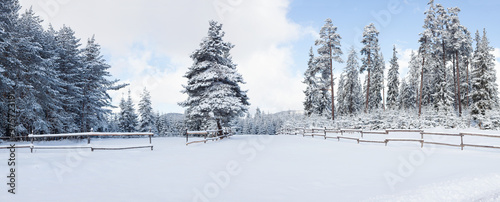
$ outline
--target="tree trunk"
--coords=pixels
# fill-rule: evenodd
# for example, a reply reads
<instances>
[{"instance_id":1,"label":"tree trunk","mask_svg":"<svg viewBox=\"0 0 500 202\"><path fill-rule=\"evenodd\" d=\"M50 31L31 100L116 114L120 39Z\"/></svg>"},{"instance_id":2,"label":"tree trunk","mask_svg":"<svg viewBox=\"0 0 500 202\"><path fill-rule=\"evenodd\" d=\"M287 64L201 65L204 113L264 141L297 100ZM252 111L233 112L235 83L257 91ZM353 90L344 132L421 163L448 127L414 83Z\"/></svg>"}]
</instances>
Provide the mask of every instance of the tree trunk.
<instances>
[{"instance_id":1,"label":"tree trunk","mask_svg":"<svg viewBox=\"0 0 500 202\"><path fill-rule=\"evenodd\" d=\"M334 110L335 112L334 97L334 90L333 73L333 68L332 53L332 49L330 46L329 50L330 56L330 65L331 81L331 93L332 91L331 95L332 107L332 120L335 120L335 115Z\"/></svg>"},{"instance_id":2,"label":"tree trunk","mask_svg":"<svg viewBox=\"0 0 500 202\"><path fill-rule=\"evenodd\" d=\"M222 127L221 125L221 121L218 117L216 120L217 124L218 136L222 136L223 135ZM223 139L222 137L220 138Z\"/></svg>"},{"instance_id":3,"label":"tree trunk","mask_svg":"<svg viewBox=\"0 0 500 202\"><path fill-rule=\"evenodd\" d=\"M371 64L370 52L368 52L368 66L367 64L368 74L367 84L366 95L366 100L365 113L367 113L369 105L369 96L370 80L371 73L370 62Z\"/></svg>"},{"instance_id":4,"label":"tree trunk","mask_svg":"<svg viewBox=\"0 0 500 202\"><path fill-rule=\"evenodd\" d=\"M349 111L351 115L353 112L353 85L350 85L349 88L350 89L349 96Z\"/></svg>"},{"instance_id":5,"label":"tree trunk","mask_svg":"<svg viewBox=\"0 0 500 202\"><path fill-rule=\"evenodd\" d=\"M460 82L460 73L459 64L458 51L455 52L456 67L457 77L457 81L458 103L459 114L460 118L462 114L461 93L460 87L461 89Z\"/></svg>"},{"instance_id":6,"label":"tree trunk","mask_svg":"<svg viewBox=\"0 0 500 202\"><path fill-rule=\"evenodd\" d=\"M368 71L367 87L366 92L367 90L366 95L366 103L365 112L366 114L369 107L369 97L370 81L371 72L369 69Z\"/></svg>"},{"instance_id":7,"label":"tree trunk","mask_svg":"<svg viewBox=\"0 0 500 202\"><path fill-rule=\"evenodd\" d=\"M7 131L6 135L9 136L11 141L16 141L15 128L15 123L16 119L15 108L16 108L15 103L15 94L13 93L9 93L8 98L8 107L7 118L8 122Z\"/></svg>"},{"instance_id":8,"label":"tree trunk","mask_svg":"<svg viewBox=\"0 0 500 202\"><path fill-rule=\"evenodd\" d=\"M466 100L467 104L466 102L467 110L469 107L469 102L470 104L469 95L470 86L469 77L469 62L467 59L466 64L466 71L467 87L468 87L466 92L467 102Z\"/></svg>"},{"instance_id":9,"label":"tree trunk","mask_svg":"<svg viewBox=\"0 0 500 202\"><path fill-rule=\"evenodd\" d=\"M422 56L422 65L421 76L420 87L419 104L419 110L418 114L420 118L421 115L422 102L423 86L423 77L424 73L425 57L423 53Z\"/></svg>"},{"instance_id":10,"label":"tree trunk","mask_svg":"<svg viewBox=\"0 0 500 202\"><path fill-rule=\"evenodd\" d=\"M456 58L454 54L453 53L452 59L453 57L452 64L453 79L455 98L455 105L457 111L458 109L458 92L456 77L457 79L456 74L456 62L455 64Z\"/></svg>"},{"instance_id":11,"label":"tree trunk","mask_svg":"<svg viewBox=\"0 0 500 202\"><path fill-rule=\"evenodd\" d=\"M383 86L382 84L383 90L383 94L382 98L383 104L383 108L384 112L386 108L385 107L385 78L383 78L382 80L383 82Z\"/></svg>"}]
</instances>

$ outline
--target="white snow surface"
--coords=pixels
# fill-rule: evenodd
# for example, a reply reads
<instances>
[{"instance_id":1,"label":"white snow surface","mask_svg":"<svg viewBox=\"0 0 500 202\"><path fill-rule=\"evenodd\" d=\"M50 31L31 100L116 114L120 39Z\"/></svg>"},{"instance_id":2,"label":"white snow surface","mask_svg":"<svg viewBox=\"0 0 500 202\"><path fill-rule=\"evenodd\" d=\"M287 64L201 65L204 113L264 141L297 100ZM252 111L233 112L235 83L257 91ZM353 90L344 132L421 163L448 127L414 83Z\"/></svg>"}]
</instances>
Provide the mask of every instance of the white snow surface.
<instances>
[{"instance_id":1,"label":"white snow surface","mask_svg":"<svg viewBox=\"0 0 500 202\"><path fill-rule=\"evenodd\" d=\"M185 138L153 138L154 150L144 149L113 151L91 151L87 149L65 150L35 150L33 154L27 149L16 149L16 195L8 194L7 177L0 177L0 201L207 201L421 201L500 201L500 149L478 149L467 147L462 151L456 147L426 145L420 149L420 143L390 142L387 147L382 144L364 143L358 144L354 141L305 137L299 136L256 136L244 135L218 141L185 146ZM114 139L92 139L91 146L144 144L150 141L146 138ZM9 150L0 149L0 174L9 175L8 159ZM51 142L35 142L34 145L86 145L86 139L79 142L66 140Z\"/></svg>"}]
</instances>

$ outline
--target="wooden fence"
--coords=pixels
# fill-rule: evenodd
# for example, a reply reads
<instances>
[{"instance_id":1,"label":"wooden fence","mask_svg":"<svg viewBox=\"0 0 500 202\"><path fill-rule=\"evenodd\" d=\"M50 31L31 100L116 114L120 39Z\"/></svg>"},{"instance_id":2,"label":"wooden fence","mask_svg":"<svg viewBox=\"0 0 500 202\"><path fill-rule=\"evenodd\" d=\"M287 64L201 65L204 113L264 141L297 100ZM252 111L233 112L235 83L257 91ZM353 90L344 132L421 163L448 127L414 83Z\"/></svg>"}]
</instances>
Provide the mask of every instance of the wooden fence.
<instances>
[{"instance_id":1,"label":"wooden fence","mask_svg":"<svg viewBox=\"0 0 500 202\"><path fill-rule=\"evenodd\" d=\"M30 148L32 153L34 149L90 149L91 151L98 150L121 150L130 149L145 148L149 148L153 151L152 139L153 133L112 133L90 132L84 133L77 133L55 134L49 134L37 135L31 134L23 138L27 138L31 140L31 144L18 145L16 144L14 148ZM90 144L91 137L112 137L115 136L149 136L149 144L145 145L119 146L94 146ZM40 139L53 138L69 138L68 137L87 138L87 145L61 145L47 146L35 145L35 142ZM0 149L8 149L13 148L9 145L1 146L0 144Z\"/></svg>"},{"instance_id":2,"label":"wooden fence","mask_svg":"<svg viewBox=\"0 0 500 202\"><path fill-rule=\"evenodd\" d=\"M197 143L205 143L208 141L217 141L227 137L228 138L233 135L232 130L231 128L227 128L225 129L217 130L197 131L187 131L187 129L185 134L186 138L186 146L190 144ZM189 140L189 136L194 136L203 137L203 139L201 140L195 140L190 142ZM222 131L222 135L218 135L221 133Z\"/></svg>"},{"instance_id":3,"label":"wooden fence","mask_svg":"<svg viewBox=\"0 0 500 202\"><path fill-rule=\"evenodd\" d=\"M355 140L358 144L361 142L374 143L378 143L385 144L386 147L389 142L419 142L422 148L425 144L429 144L447 146L460 147L462 151L465 147L474 147L487 148L500 149L500 146L486 145L474 144L470 144L464 143L464 137L469 136L479 137L494 138L500 138L500 134L498 135L485 134L467 133L453 133L431 132L427 132L423 130L388 129L381 131L366 131L358 129L338 129L316 128L309 129L301 128L297 128L294 130L290 130L285 134L294 135L302 135L303 137L310 136L314 138L314 136L319 136L324 138L325 140L329 138L337 139L339 141L342 139L351 140ZM420 139L412 138L386 138L383 140L370 140L364 139L364 134L372 134L387 135L390 133L420 133ZM423 138L426 136L437 136L460 137L460 144L455 144L443 142L436 142ZM346 133L360 133L360 138L354 137L345 136ZM340 134L336 136L328 136L328 134Z\"/></svg>"}]
</instances>

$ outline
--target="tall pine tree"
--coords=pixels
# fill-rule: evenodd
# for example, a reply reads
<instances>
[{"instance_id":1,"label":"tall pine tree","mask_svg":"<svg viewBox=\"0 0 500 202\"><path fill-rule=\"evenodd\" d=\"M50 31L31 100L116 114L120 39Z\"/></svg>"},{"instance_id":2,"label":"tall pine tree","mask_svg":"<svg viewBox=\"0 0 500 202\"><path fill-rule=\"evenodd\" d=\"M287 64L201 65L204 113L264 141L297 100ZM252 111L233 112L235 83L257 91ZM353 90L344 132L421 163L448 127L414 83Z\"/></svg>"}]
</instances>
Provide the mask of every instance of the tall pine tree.
<instances>
[{"instance_id":1,"label":"tall pine tree","mask_svg":"<svg viewBox=\"0 0 500 202\"><path fill-rule=\"evenodd\" d=\"M185 76L189 81L184 87L183 93L188 94L188 99L179 105L186 107L186 115L188 126L192 129L198 130L208 126L211 121L216 121L218 129L222 129L222 125L227 126L231 120L238 116L243 116L247 110L249 104L247 95L247 91L242 91L239 85L244 83L242 76L236 70L236 64L234 64L230 55L230 51L234 46L230 43L223 41L224 33L222 30L222 24L211 20L207 38L203 39L199 49L195 50L191 56L195 63L188 69L188 71Z\"/></svg>"},{"instance_id":2,"label":"tall pine tree","mask_svg":"<svg viewBox=\"0 0 500 202\"><path fill-rule=\"evenodd\" d=\"M361 50L361 55L364 55L364 58L362 58L362 65L359 72L363 73L364 71L368 71L365 82L366 87L364 91L365 91L366 95L365 100L365 113L374 106L370 106L370 100L373 100L370 94L374 90L370 90L371 85L372 73L374 71L378 68L379 56L378 54L380 49L378 42L378 37L379 33L375 27L373 23L372 23L364 27L363 39L361 43L365 46Z\"/></svg>"},{"instance_id":3,"label":"tall pine tree","mask_svg":"<svg viewBox=\"0 0 500 202\"><path fill-rule=\"evenodd\" d=\"M398 100L399 94L399 67L396 48L394 45L393 50L393 56L390 61L390 68L388 72L388 82L387 87L388 85L387 96L387 108L393 110L397 109L399 108L397 100Z\"/></svg>"},{"instance_id":4,"label":"tall pine tree","mask_svg":"<svg viewBox=\"0 0 500 202\"><path fill-rule=\"evenodd\" d=\"M471 73L472 75L472 89L471 96L473 104L471 112L474 119L479 121L480 127L482 122L486 118L487 112L498 106L498 86L496 82L496 73L494 61L495 59L491 52L494 49L489 45L489 41L486 35L486 31L484 29L482 38L476 37L477 49L475 52L474 59L473 58L474 67Z\"/></svg>"},{"instance_id":5,"label":"tall pine tree","mask_svg":"<svg viewBox=\"0 0 500 202\"><path fill-rule=\"evenodd\" d=\"M343 54L341 48L340 39L341 41L341 36L337 32L337 27L333 26L332 19L326 19L325 24L320 31L320 39L316 40L315 45L320 47L317 49L319 55L317 58L316 64L320 70L322 75L321 78L321 83L322 97L324 98L324 102L329 102L331 105L330 112L331 110L331 117L334 121L335 117L334 86L333 65L333 61L344 63L340 56ZM327 95L331 95L331 98L327 98ZM328 92L329 89L332 92Z\"/></svg>"}]
</instances>

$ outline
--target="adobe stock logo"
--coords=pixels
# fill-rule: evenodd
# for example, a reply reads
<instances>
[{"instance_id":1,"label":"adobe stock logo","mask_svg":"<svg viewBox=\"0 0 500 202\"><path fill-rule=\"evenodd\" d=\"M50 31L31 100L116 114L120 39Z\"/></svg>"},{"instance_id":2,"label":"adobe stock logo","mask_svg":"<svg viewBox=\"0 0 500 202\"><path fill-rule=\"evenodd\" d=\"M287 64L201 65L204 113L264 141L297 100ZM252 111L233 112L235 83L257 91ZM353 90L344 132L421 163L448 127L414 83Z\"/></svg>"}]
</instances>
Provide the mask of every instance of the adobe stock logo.
<instances>
[{"instance_id":1,"label":"adobe stock logo","mask_svg":"<svg viewBox=\"0 0 500 202\"><path fill-rule=\"evenodd\" d=\"M219 18L223 21L225 16L229 13L233 13L237 7L239 7L243 2L243 0L217 0L213 1L213 6Z\"/></svg>"},{"instance_id":2,"label":"adobe stock logo","mask_svg":"<svg viewBox=\"0 0 500 202\"><path fill-rule=\"evenodd\" d=\"M10 153L7 165L9 166L9 175L7 176L8 182L7 184L9 188L8 187L8 192L12 194L15 194L16 190L16 153L15 144L10 144L10 147L8 147Z\"/></svg>"},{"instance_id":3,"label":"adobe stock logo","mask_svg":"<svg viewBox=\"0 0 500 202\"><path fill-rule=\"evenodd\" d=\"M377 11L373 10L369 13L373 18L373 20L369 22L374 23L376 28L380 31L387 27L391 24L393 17L402 13L406 8L411 8L419 5L416 2L416 0L390 0L386 6L386 8ZM363 31L360 27L356 27L354 30L356 36L353 44L359 45L362 40L363 35Z\"/></svg>"},{"instance_id":4,"label":"adobe stock logo","mask_svg":"<svg viewBox=\"0 0 500 202\"><path fill-rule=\"evenodd\" d=\"M66 5L72 1L73 0L38 0L37 2L37 6L41 8L41 11L37 12L37 16L38 14L43 20L44 18L44 23L48 23L51 19L55 18L60 12L62 6Z\"/></svg>"}]
</instances>

